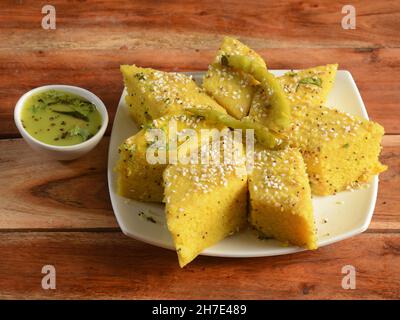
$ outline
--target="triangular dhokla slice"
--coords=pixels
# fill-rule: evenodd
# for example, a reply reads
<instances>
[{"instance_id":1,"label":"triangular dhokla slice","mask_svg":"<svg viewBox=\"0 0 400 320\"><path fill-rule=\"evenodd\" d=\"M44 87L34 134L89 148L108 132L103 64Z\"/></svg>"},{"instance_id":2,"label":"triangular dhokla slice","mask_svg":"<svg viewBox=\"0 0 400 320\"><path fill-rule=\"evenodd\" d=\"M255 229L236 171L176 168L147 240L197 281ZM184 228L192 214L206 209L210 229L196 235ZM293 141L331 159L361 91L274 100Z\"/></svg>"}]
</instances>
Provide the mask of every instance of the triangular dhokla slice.
<instances>
[{"instance_id":1,"label":"triangular dhokla slice","mask_svg":"<svg viewBox=\"0 0 400 320\"><path fill-rule=\"evenodd\" d=\"M324 66L319 66L307 69L296 71L298 72L290 71L277 78L280 84L287 96L291 106L304 105L317 106L325 104L326 100L335 80L337 68L337 64L329 64ZM265 118L269 117L268 112L268 108L269 104L268 97L263 88L258 87L254 94L249 113L250 118L263 122Z\"/></svg>"},{"instance_id":2,"label":"triangular dhokla slice","mask_svg":"<svg viewBox=\"0 0 400 320\"><path fill-rule=\"evenodd\" d=\"M222 112L226 112L224 108L208 95L195 82L190 76L181 73L165 72L149 68L143 68L132 65L122 65L120 68L123 75L127 93L125 100L131 115L135 122L139 125L144 125L150 121L166 115L181 114L185 108L209 108L218 110Z\"/></svg>"},{"instance_id":3,"label":"triangular dhokla slice","mask_svg":"<svg viewBox=\"0 0 400 320\"><path fill-rule=\"evenodd\" d=\"M183 164L169 165L164 172L166 215L168 228L171 233L177 251L180 267L184 266L190 262L205 249L217 243L226 237L245 227L247 220L247 178L245 162L241 160L236 163L226 164L222 161L218 164L212 161L208 164Z\"/></svg>"},{"instance_id":4,"label":"triangular dhokla slice","mask_svg":"<svg viewBox=\"0 0 400 320\"><path fill-rule=\"evenodd\" d=\"M164 190L162 179L163 172L167 166L170 151L173 151L173 146L169 144L169 137L171 129L176 128L177 134L182 133L187 129L193 129L199 137L201 129L222 128L224 126L211 125L199 117L186 114L164 116L152 121L145 126L136 134L128 138L124 142L119 148L119 159L115 169L117 173L117 191L119 195L139 201L162 202ZM166 142L165 149L166 161L154 162L149 161L148 156L148 150L152 145L154 141L151 135L151 129L159 129L165 134ZM185 148L189 150L198 148L199 138L197 142L193 140L191 144L185 140ZM177 152L181 152L180 146L184 143L179 139L176 140ZM206 130L203 133L203 135L210 131Z\"/></svg>"},{"instance_id":5,"label":"triangular dhokla slice","mask_svg":"<svg viewBox=\"0 0 400 320\"><path fill-rule=\"evenodd\" d=\"M274 238L281 241L310 249L317 249L315 225L311 197L311 193L308 179L301 153L297 149L287 148L282 150L256 150L254 160L254 168L249 174L248 178L250 199L250 209L249 220L252 225L265 236Z\"/></svg>"},{"instance_id":6,"label":"triangular dhokla slice","mask_svg":"<svg viewBox=\"0 0 400 320\"><path fill-rule=\"evenodd\" d=\"M227 110L229 114L239 119L247 115L250 107L254 92L256 88L256 82L251 76L232 69L226 66L222 66L220 60L222 55L246 55L252 57L265 66L264 60L254 51L236 39L229 37L225 37L212 64L210 65L208 70L203 79L203 87L215 100Z\"/></svg>"},{"instance_id":7,"label":"triangular dhokla slice","mask_svg":"<svg viewBox=\"0 0 400 320\"><path fill-rule=\"evenodd\" d=\"M292 105L302 104L315 105L321 105L325 104L328 95L334 83L338 64L329 64L296 71L290 71L279 77L278 79L289 100Z\"/></svg>"}]
</instances>

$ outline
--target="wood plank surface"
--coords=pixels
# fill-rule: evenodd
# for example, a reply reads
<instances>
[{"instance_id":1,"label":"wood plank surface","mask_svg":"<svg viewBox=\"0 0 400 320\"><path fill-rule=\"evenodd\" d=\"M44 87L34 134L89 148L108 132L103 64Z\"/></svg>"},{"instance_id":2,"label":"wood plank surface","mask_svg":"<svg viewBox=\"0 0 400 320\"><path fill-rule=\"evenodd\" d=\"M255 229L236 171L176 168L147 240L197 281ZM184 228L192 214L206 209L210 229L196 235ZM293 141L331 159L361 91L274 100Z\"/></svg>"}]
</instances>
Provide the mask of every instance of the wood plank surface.
<instances>
[{"instance_id":1,"label":"wood plank surface","mask_svg":"<svg viewBox=\"0 0 400 320\"><path fill-rule=\"evenodd\" d=\"M52 31L40 28L42 4L36 1L5 1L0 11L0 71L5 76L0 78L0 136L17 137L18 133L13 123L12 110L19 97L31 88L50 83L63 83L81 86L93 91L107 104L112 120L122 89L122 83L118 68L121 63L132 63L167 70L205 70L220 42L223 35L235 35L261 53L266 59L270 68L301 68L318 64L338 62L342 68L352 71L372 118L382 124L388 133L400 133L399 121L394 121L394 116L400 117L400 112L395 103L400 100L399 79L399 58L400 38L397 34L400 27L400 1L352 1L357 13L357 26L355 30L344 30L341 26L341 8L347 2L317 1L305 2L292 0L283 2L269 1L250 1L245 3L235 0L216 6L214 1L185 1L185 5L172 1L101 1L79 2L74 6L63 1L52 1L57 13L57 29Z\"/></svg>"},{"instance_id":2,"label":"wood plank surface","mask_svg":"<svg viewBox=\"0 0 400 320\"><path fill-rule=\"evenodd\" d=\"M109 198L107 184L107 154L109 138L104 138L100 145L90 153L82 158L71 162L62 162L44 159L42 155L32 151L22 139L0 140L0 150L5 150L0 155L0 181L8 181L0 185L0 192L2 200L0 204L0 229L49 229L116 228L117 226L112 210ZM400 232L400 193L398 189L400 182L400 136L385 136L383 140L383 151L381 157L382 162L388 165L389 170L380 175L379 194L373 219L370 228L376 231L396 230Z\"/></svg>"},{"instance_id":3,"label":"wood plank surface","mask_svg":"<svg viewBox=\"0 0 400 320\"><path fill-rule=\"evenodd\" d=\"M356 30L350 32L341 27L342 9L349 1L300 1L296 0L282 1L264 1L250 0L245 2L238 0L218 2L211 0L204 1L192 0L184 1L124 1L119 0L107 1L101 0L71 3L60 0L51 1L57 12L57 30L48 37L44 37L40 27L42 3L37 1L24 1L18 2L6 0L0 14L0 21L6 22L0 43L3 48L10 44L13 48L78 48L101 49L111 45L122 46L129 42L140 48L155 46L162 49L172 47L178 49L192 47L193 41L198 42L204 47L218 46L220 34L241 35L250 41L250 45L257 49L259 42L273 47L400 47L400 40L397 34L393 32L400 25L400 4L397 0L375 1L355 0L350 3L356 8L357 20Z\"/></svg>"},{"instance_id":4,"label":"wood plank surface","mask_svg":"<svg viewBox=\"0 0 400 320\"><path fill-rule=\"evenodd\" d=\"M208 50L185 49L165 50L161 56L158 51L153 49L124 49L91 51L85 50L47 50L43 49L34 51L4 52L0 51L0 71L8 77L0 77L0 136L7 137L19 137L13 118L13 109L20 96L32 88L44 85L58 83L80 86L92 91L102 99L108 108L111 125L123 88L122 78L119 69L119 64L133 64L171 71L197 71L206 69L213 56L218 45ZM351 72L359 89L371 118L384 126L387 133L394 134L400 133L400 109L396 101L400 101L400 48L370 49L366 50L329 48L319 49L302 48L296 49L262 49L258 52L265 57L270 68L275 69L305 68L317 65L336 62L340 64L340 69L345 69ZM90 59L85 58L90 55Z\"/></svg>"},{"instance_id":5,"label":"wood plank surface","mask_svg":"<svg viewBox=\"0 0 400 320\"><path fill-rule=\"evenodd\" d=\"M5 182L0 184L0 192L2 200L0 204L0 228L11 229L58 228L111 228L117 226L112 210L107 185L107 152L109 139L105 138L93 151L78 160L70 162L63 162L46 159L41 155L31 150L22 139L10 140L0 140L0 181Z\"/></svg>"},{"instance_id":6,"label":"wood plank surface","mask_svg":"<svg viewBox=\"0 0 400 320\"><path fill-rule=\"evenodd\" d=\"M117 232L83 232L69 233L55 232L51 233L0 232L0 250L1 254L0 273L0 298L69 298L174 299L184 298L189 299L400 299L400 278L398 268L400 261L400 234L363 234L336 244L321 248L314 252L307 252L283 256L245 259L233 258L199 257L184 269L179 269L175 252L159 248L128 238ZM53 264L56 269L56 290L45 290L41 289L42 265ZM353 265L356 270L356 290L343 290L341 284L343 275L341 271L344 265Z\"/></svg>"}]
</instances>

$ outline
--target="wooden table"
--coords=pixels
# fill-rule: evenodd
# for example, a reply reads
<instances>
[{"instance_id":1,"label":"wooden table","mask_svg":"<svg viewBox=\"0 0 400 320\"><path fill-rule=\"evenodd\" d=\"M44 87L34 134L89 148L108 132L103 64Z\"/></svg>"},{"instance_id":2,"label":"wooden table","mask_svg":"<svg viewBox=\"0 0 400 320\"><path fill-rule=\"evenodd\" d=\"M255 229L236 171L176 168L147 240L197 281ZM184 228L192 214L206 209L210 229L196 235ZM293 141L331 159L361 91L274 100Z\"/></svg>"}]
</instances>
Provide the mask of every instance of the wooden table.
<instances>
[{"instance_id":1,"label":"wooden table","mask_svg":"<svg viewBox=\"0 0 400 320\"><path fill-rule=\"evenodd\" d=\"M349 299L400 298L400 107L400 3L396 1L350 1L356 8L357 22L355 31L341 28L342 4L331 1L214 1L50 1L56 8L57 19L56 30L42 30L41 1L15 1L2 1L0 15L0 298L126 298L133 299L154 298L289 299L340 298ZM171 71L205 70L225 34L235 35L262 54L271 69L301 68L338 61L340 68L351 71L359 88L371 118L384 126L386 131L381 160L390 167L380 178L379 195L374 216L368 231L360 235L316 251L284 256L246 259L200 257L182 271L178 266L175 253L128 238L122 234L115 221L108 194L106 175L108 136L88 155L70 164L47 160L29 149L18 133L13 120L13 108L19 96L30 89L41 85L59 83L81 86L96 93L107 105L112 120L123 87L119 64L134 64ZM48 264L55 265L57 272L57 290L43 290L41 286L41 267ZM349 263L357 269L357 290L343 290L341 268Z\"/></svg>"}]
</instances>

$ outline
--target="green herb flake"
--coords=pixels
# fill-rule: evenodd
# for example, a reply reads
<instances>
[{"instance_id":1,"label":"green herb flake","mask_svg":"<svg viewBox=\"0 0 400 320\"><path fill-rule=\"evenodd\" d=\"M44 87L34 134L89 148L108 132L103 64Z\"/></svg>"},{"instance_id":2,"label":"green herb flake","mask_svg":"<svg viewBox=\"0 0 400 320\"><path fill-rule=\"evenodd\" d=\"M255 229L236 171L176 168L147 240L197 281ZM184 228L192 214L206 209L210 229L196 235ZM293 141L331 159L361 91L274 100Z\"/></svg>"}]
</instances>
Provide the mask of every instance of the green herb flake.
<instances>
[{"instance_id":1,"label":"green herb flake","mask_svg":"<svg viewBox=\"0 0 400 320\"><path fill-rule=\"evenodd\" d=\"M153 121L149 121L151 122L148 122L142 125L141 128L147 130L151 129L155 129L156 127L153 123Z\"/></svg>"},{"instance_id":2,"label":"green herb flake","mask_svg":"<svg viewBox=\"0 0 400 320\"><path fill-rule=\"evenodd\" d=\"M313 76L315 77L307 77L302 79L297 83L301 84L305 84L314 85L320 87L322 86L322 82L321 78L317 77Z\"/></svg>"},{"instance_id":3,"label":"green herb flake","mask_svg":"<svg viewBox=\"0 0 400 320\"><path fill-rule=\"evenodd\" d=\"M80 112L76 110L65 111L52 109L53 112L70 116L74 118L84 120L85 122L89 122L89 118Z\"/></svg>"},{"instance_id":4,"label":"green herb flake","mask_svg":"<svg viewBox=\"0 0 400 320\"><path fill-rule=\"evenodd\" d=\"M40 111L44 110L46 108L46 104L42 102L38 101L36 103L31 106L32 113L35 114Z\"/></svg>"},{"instance_id":5,"label":"green herb flake","mask_svg":"<svg viewBox=\"0 0 400 320\"><path fill-rule=\"evenodd\" d=\"M297 74L297 72L291 71L290 71L285 74L290 77L295 77Z\"/></svg>"},{"instance_id":6,"label":"green herb flake","mask_svg":"<svg viewBox=\"0 0 400 320\"><path fill-rule=\"evenodd\" d=\"M75 126L73 127L67 131L68 135L72 137L75 136L79 136L81 137L83 141L85 141L91 138L92 136L88 130L84 128L82 128L78 126Z\"/></svg>"}]
</instances>

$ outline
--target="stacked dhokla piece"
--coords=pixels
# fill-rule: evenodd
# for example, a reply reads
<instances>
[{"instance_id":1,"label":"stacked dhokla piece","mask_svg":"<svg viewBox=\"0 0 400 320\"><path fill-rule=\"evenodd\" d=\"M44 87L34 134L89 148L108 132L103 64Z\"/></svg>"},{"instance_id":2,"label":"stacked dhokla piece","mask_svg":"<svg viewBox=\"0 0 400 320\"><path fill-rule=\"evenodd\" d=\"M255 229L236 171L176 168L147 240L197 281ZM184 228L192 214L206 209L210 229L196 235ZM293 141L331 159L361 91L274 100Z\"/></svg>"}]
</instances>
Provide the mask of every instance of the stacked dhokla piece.
<instances>
[{"instance_id":1,"label":"stacked dhokla piece","mask_svg":"<svg viewBox=\"0 0 400 320\"><path fill-rule=\"evenodd\" d=\"M245 227L247 219L247 176L245 159L241 145L237 145L239 157L233 157L234 152L230 153L225 152L221 137L221 143L212 143L208 150L210 160L208 164L198 163L183 164L179 163L169 165L164 172L165 197L167 224L175 243L180 265L184 266L191 261L206 248L212 246L226 237L235 233ZM231 144L234 148L235 141L231 139ZM219 154L215 151L219 147Z\"/></svg>"},{"instance_id":2,"label":"stacked dhokla piece","mask_svg":"<svg viewBox=\"0 0 400 320\"><path fill-rule=\"evenodd\" d=\"M235 118L240 119L248 114L254 94L257 89L257 83L252 76L236 70L233 70L221 64L221 56L228 54L233 54L250 56L261 64L265 66L265 62L257 53L234 38L229 37L225 37L217 54L213 62L209 67L203 79L203 86L206 91Z\"/></svg>"},{"instance_id":3,"label":"stacked dhokla piece","mask_svg":"<svg viewBox=\"0 0 400 320\"><path fill-rule=\"evenodd\" d=\"M140 126L145 124L152 120L168 115L174 115L183 113L184 108L192 107L199 108L210 108L225 112L225 109L220 106L217 102L206 94L203 89L198 86L191 77L180 73L174 73L164 72L149 68L141 68L134 65L122 65L121 68L127 93L125 100L134 121Z\"/></svg>"},{"instance_id":4,"label":"stacked dhokla piece","mask_svg":"<svg viewBox=\"0 0 400 320\"><path fill-rule=\"evenodd\" d=\"M250 211L249 218L250 223L265 236L270 237L286 242L311 249L317 249L314 217L313 212L310 187L307 176L304 162L300 152L296 149L288 148L281 150L271 150L259 149L255 152L254 161L254 167L249 176Z\"/></svg>"}]
</instances>

